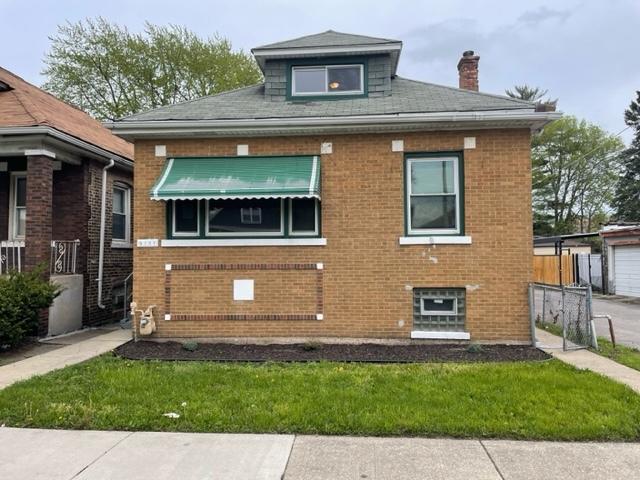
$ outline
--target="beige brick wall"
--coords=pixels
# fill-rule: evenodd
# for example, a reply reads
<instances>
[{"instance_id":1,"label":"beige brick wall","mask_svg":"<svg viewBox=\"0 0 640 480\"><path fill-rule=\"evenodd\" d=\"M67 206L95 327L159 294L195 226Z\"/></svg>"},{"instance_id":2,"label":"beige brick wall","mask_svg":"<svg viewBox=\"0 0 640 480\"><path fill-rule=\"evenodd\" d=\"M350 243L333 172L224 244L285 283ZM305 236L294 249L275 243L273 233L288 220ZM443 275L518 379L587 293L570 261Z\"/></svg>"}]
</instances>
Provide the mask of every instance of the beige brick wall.
<instances>
[{"instance_id":1,"label":"beige brick wall","mask_svg":"<svg viewBox=\"0 0 640 480\"><path fill-rule=\"evenodd\" d=\"M165 203L149 200L149 190L160 173L165 159L154 157L154 144L166 144L168 156L200 155L204 156L235 155L237 144L249 144L250 154L319 154L321 141L333 142L333 154L322 155L322 232L328 243L323 247L255 247L135 248L134 255L135 284L133 297L140 307L157 304L159 337L250 336L296 336L409 338L412 324L412 287L467 287L467 328L473 340L522 341L530 340L526 286L531 276L532 223L531 206L530 132L526 129L362 135L137 141L135 148L135 238L165 238ZM391 140L403 138L406 152L462 151L464 136L476 136L478 148L464 151L465 187L465 234L472 236L473 245L400 246L397 239L404 234L403 153L391 152ZM266 320L238 319L162 320L169 300L172 314L314 314L318 292L317 271L293 270L171 271L171 299L165 298L165 264L323 264L321 296L323 320ZM253 278L256 282L254 303L233 302L231 286L233 278Z\"/></svg>"}]
</instances>

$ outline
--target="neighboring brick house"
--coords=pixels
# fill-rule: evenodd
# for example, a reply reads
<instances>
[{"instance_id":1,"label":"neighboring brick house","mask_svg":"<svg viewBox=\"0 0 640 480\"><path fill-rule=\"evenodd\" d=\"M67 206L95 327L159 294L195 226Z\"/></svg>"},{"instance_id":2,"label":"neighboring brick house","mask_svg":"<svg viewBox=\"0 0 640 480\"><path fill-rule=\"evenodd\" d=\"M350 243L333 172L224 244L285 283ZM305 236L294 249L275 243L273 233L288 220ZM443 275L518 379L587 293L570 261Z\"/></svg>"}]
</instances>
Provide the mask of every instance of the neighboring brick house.
<instances>
[{"instance_id":1,"label":"neighboring brick house","mask_svg":"<svg viewBox=\"0 0 640 480\"><path fill-rule=\"evenodd\" d=\"M458 65L461 89L405 79L396 75L402 42L330 31L257 48L252 51L266 79L262 84L144 112L107 125L119 135L135 142L135 195L134 299L141 309L156 304L157 337L341 337L530 342L527 285L530 280L532 236L530 134L560 114L538 110L531 102L476 92L478 57L466 51Z\"/></svg>"},{"instance_id":2,"label":"neighboring brick house","mask_svg":"<svg viewBox=\"0 0 640 480\"><path fill-rule=\"evenodd\" d=\"M11 269L30 269L42 264L46 274L66 288L42 320L40 334L45 335L62 333L82 326L95 325L124 318L123 281L132 271L131 208L133 177L133 148L131 144L117 137L88 115L30 84L5 69L0 70L0 275ZM101 262L101 220L104 216L104 239ZM107 180L103 215L102 183L105 175Z\"/></svg>"}]
</instances>

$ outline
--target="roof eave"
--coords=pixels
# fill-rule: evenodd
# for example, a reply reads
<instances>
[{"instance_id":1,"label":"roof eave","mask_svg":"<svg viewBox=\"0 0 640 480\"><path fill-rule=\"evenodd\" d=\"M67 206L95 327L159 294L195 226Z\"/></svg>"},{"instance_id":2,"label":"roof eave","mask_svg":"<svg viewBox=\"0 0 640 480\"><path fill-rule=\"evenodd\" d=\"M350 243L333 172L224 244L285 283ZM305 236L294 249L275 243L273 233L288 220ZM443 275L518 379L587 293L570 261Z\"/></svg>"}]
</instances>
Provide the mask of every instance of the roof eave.
<instances>
[{"instance_id":1,"label":"roof eave","mask_svg":"<svg viewBox=\"0 0 640 480\"><path fill-rule=\"evenodd\" d=\"M562 112L536 112L532 109L513 111L448 112L395 114L331 117L307 117L251 119L202 120L128 121L104 123L117 135L126 139L220 136L218 137L299 135L323 133L339 134L390 131L483 129L494 128L528 128L535 131L540 129L548 123L561 117Z\"/></svg>"},{"instance_id":2,"label":"roof eave","mask_svg":"<svg viewBox=\"0 0 640 480\"><path fill-rule=\"evenodd\" d=\"M392 57L393 61L392 75L396 74L397 68L402 47L402 42L389 42L389 43L365 45L329 46L309 47L273 48L258 48L252 49L252 53L263 73L264 71L266 60L273 59L282 59L337 56L348 55L368 55L389 53Z\"/></svg>"},{"instance_id":3,"label":"roof eave","mask_svg":"<svg viewBox=\"0 0 640 480\"><path fill-rule=\"evenodd\" d=\"M43 135L48 136L71 147L83 152L89 157L105 162L113 159L115 163L127 169L133 169L133 161L128 158L97 146L49 126L16 126L14 127L0 127L0 137L21 136L34 136Z\"/></svg>"}]
</instances>

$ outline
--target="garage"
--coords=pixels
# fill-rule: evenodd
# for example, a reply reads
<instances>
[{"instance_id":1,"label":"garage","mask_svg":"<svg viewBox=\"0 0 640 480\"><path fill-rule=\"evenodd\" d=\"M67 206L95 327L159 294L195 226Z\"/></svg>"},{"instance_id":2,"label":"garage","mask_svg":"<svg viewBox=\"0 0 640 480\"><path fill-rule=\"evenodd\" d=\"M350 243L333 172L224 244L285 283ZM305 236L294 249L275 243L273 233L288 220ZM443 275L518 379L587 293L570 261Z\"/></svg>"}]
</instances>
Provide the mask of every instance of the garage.
<instances>
[{"instance_id":1,"label":"garage","mask_svg":"<svg viewBox=\"0 0 640 480\"><path fill-rule=\"evenodd\" d=\"M614 255L615 263L614 267L615 277L615 294L622 295L640 297L640 246L616 246L614 249Z\"/></svg>"},{"instance_id":2,"label":"garage","mask_svg":"<svg viewBox=\"0 0 640 480\"><path fill-rule=\"evenodd\" d=\"M619 295L636 297L640 297L640 226L635 225L633 226L619 226L616 228L605 229L601 234L605 242L608 259L608 281L609 293Z\"/></svg>"}]
</instances>

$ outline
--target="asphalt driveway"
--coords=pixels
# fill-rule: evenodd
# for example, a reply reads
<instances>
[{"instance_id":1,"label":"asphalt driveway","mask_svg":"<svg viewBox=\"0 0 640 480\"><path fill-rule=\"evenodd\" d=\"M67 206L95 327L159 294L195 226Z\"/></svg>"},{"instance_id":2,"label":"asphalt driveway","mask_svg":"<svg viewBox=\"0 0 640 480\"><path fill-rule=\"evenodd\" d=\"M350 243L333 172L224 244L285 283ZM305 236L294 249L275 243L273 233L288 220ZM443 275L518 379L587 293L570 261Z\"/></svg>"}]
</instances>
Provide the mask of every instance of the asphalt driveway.
<instances>
[{"instance_id":1,"label":"asphalt driveway","mask_svg":"<svg viewBox=\"0 0 640 480\"><path fill-rule=\"evenodd\" d=\"M620 299L608 298L603 296L593 297L593 308L594 314L607 314L612 317L616 339L617 342L640 349L640 302L628 303ZM608 323L606 319L596 319L596 330L599 336L610 338Z\"/></svg>"}]
</instances>

